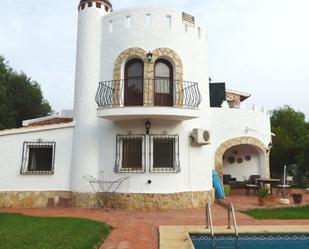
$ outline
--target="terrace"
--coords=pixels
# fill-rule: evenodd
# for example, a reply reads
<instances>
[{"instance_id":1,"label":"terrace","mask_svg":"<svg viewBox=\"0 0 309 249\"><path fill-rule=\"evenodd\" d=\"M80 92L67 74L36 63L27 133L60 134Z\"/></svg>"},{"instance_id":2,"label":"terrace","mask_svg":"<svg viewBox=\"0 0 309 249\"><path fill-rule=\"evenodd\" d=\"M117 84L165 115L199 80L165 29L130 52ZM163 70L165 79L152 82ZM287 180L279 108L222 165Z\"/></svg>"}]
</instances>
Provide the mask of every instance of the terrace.
<instances>
[{"instance_id":1,"label":"terrace","mask_svg":"<svg viewBox=\"0 0 309 249\"><path fill-rule=\"evenodd\" d=\"M82 217L103 222L112 226L112 232L100 249L139 249L178 248L179 242L171 242L175 247L169 247L165 244L159 243L159 231L174 229L204 229L205 223L205 209L199 209L176 210L158 211L126 211L98 209L94 210L88 209L74 209L69 208L65 209L0 209L0 212L14 212L22 213L26 215L37 216L66 217ZM235 204L237 221L239 226L265 226L274 225L279 226L283 229L288 229L290 225L297 226L306 225L308 229L309 219L295 220L257 220L245 214L237 211L249 208L258 208L258 198L254 196L246 196L244 191L238 190L233 190L230 197L227 198ZM227 225L227 212L225 208L217 203L212 206L215 227ZM304 194L303 205L309 205L309 194ZM265 208L283 207L277 204L271 205ZM293 190L293 192L298 192L302 190Z\"/></svg>"},{"instance_id":2,"label":"terrace","mask_svg":"<svg viewBox=\"0 0 309 249\"><path fill-rule=\"evenodd\" d=\"M97 113L98 117L114 121L127 120L143 119L151 117L155 118L181 121L196 118L200 115L198 109L202 99L201 94L199 90L198 83L193 82L165 79L158 78L154 79L134 78L132 79L116 80L100 82L99 85L96 96L96 102L98 106L98 110Z\"/></svg>"}]
</instances>

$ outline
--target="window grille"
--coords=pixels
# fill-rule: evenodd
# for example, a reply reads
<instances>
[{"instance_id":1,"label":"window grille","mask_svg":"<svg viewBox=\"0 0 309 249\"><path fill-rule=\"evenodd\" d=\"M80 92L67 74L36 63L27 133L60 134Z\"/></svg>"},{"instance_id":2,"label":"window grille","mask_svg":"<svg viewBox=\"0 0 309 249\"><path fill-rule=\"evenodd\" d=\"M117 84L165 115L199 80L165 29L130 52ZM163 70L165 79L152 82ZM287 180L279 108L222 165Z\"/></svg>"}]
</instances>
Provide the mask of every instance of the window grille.
<instances>
[{"instance_id":1,"label":"window grille","mask_svg":"<svg viewBox=\"0 0 309 249\"><path fill-rule=\"evenodd\" d=\"M182 170L180 168L179 157L179 135L170 135L164 134L158 135L150 135L149 138L150 172L157 173L178 173Z\"/></svg>"},{"instance_id":2,"label":"window grille","mask_svg":"<svg viewBox=\"0 0 309 249\"><path fill-rule=\"evenodd\" d=\"M50 174L48 175L54 174L54 167L56 142L44 142L39 140L35 142L23 142L22 162L20 174L25 175L43 175Z\"/></svg>"},{"instance_id":3,"label":"window grille","mask_svg":"<svg viewBox=\"0 0 309 249\"><path fill-rule=\"evenodd\" d=\"M145 172L146 165L145 160L146 145L145 140L145 135L135 135L129 134L131 135L117 135L116 140L116 158L115 167L114 171L118 173L141 173Z\"/></svg>"}]
</instances>

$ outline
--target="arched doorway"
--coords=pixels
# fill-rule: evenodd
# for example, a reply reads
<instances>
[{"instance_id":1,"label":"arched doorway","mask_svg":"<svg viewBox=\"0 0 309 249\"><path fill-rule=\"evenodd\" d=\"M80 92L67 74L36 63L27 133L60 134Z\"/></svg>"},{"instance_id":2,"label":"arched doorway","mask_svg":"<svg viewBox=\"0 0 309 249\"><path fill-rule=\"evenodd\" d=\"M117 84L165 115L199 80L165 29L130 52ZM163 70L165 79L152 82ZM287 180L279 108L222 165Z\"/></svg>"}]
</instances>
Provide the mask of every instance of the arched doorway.
<instances>
[{"instance_id":1,"label":"arched doorway","mask_svg":"<svg viewBox=\"0 0 309 249\"><path fill-rule=\"evenodd\" d=\"M224 170L224 166L230 165L231 168L226 171L228 173L233 173L240 177L248 177L249 174L253 175L257 173L264 177L270 177L269 168L269 155L268 151L266 147L259 139L252 137L237 137L226 141L218 147L215 157L215 168L222 181ZM246 170L236 169L237 165L242 165L241 167ZM231 165L234 165L232 169ZM233 157L235 161L231 158ZM248 166L248 168L244 167Z\"/></svg>"},{"instance_id":2,"label":"arched doorway","mask_svg":"<svg viewBox=\"0 0 309 249\"><path fill-rule=\"evenodd\" d=\"M173 106L174 87L173 74L173 67L171 63L165 59L158 59L155 63L155 79L154 86L155 84L154 90L155 88L154 95L154 105L159 106Z\"/></svg>"},{"instance_id":3,"label":"arched doorway","mask_svg":"<svg viewBox=\"0 0 309 249\"><path fill-rule=\"evenodd\" d=\"M124 105L127 106L143 106L143 101L144 95L143 97L144 81L144 62L140 59L131 59L126 63L125 68L125 72L124 93Z\"/></svg>"},{"instance_id":4,"label":"arched doorway","mask_svg":"<svg viewBox=\"0 0 309 249\"><path fill-rule=\"evenodd\" d=\"M223 154L222 164L223 168L223 175L229 175L233 178L236 178L240 182L244 182L252 175L264 175L265 172L264 167L264 155L260 149L252 145L246 144L240 144L242 145L237 145L230 148Z\"/></svg>"}]
</instances>

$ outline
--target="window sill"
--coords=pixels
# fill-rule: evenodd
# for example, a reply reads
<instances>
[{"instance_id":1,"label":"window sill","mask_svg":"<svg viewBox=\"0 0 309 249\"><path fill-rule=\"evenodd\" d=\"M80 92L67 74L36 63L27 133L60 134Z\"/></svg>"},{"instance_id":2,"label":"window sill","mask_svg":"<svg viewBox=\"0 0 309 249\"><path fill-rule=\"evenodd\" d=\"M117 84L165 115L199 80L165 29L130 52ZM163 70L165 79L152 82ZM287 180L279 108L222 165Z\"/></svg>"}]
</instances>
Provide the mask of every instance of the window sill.
<instances>
[{"instance_id":1,"label":"window sill","mask_svg":"<svg viewBox=\"0 0 309 249\"><path fill-rule=\"evenodd\" d=\"M137 169L130 168L126 169L119 169L115 170L115 173L144 173L146 172L145 169Z\"/></svg>"},{"instance_id":2,"label":"window sill","mask_svg":"<svg viewBox=\"0 0 309 249\"><path fill-rule=\"evenodd\" d=\"M21 175L54 175L54 171L28 171L26 172L21 172Z\"/></svg>"},{"instance_id":3,"label":"window sill","mask_svg":"<svg viewBox=\"0 0 309 249\"><path fill-rule=\"evenodd\" d=\"M150 173L179 173L181 172L180 168L151 168L150 171Z\"/></svg>"}]
</instances>

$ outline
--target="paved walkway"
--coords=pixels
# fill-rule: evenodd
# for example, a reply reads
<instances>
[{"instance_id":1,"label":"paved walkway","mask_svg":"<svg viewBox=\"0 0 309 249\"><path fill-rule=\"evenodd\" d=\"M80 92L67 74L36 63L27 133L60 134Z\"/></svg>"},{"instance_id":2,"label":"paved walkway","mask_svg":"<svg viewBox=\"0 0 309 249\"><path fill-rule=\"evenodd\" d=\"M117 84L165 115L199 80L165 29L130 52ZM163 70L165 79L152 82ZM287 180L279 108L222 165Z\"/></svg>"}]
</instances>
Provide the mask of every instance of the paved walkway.
<instances>
[{"instance_id":1,"label":"paved walkway","mask_svg":"<svg viewBox=\"0 0 309 249\"><path fill-rule=\"evenodd\" d=\"M245 190L243 189L232 189L231 196L225 199L233 203L236 208L236 209L241 210L252 208L260 208L258 205L258 198L255 196L251 195L249 196L245 195ZM270 197L270 201L264 204L267 206L264 208L275 208L286 207L286 205L278 204L278 199L282 198L280 197L282 196L276 196L275 193L276 192L274 189L274 195ZM293 189L293 193L302 193L303 195L303 200L302 205L309 205L309 192L307 195L304 190L297 189ZM293 206L293 200L291 196L290 198L291 206Z\"/></svg>"},{"instance_id":2,"label":"paved walkway","mask_svg":"<svg viewBox=\"0 0 309 249\"><path fill-rule=\"evenodd\" d=\"M158 227L164 225L205 225L205 218L204 209L173 210L167 211L153 211L149 212L141 211L118 211L79 209L0 209L0 212L19 212L27 215L42 216L82 217L104 222L112 226L113 230L111 234L100 249L158 249ZM309 220L293 220L289 221L279 220L255 220L241 213L236 213L237 219L239 225L278 225L282 224L295 225L309 225ZM227 210L217 204L213 204L213 213L214 225L227 225ZM239 205L241 201L237 204Z\"/></svg>"},{"instance_id":3,"label":"paved walkway","mask_svg":"<svg viewBox=\"0 0 309 249\"><path fill-rule=\"evenodd\" d=\"M113 230L111 234L100 249L158 249L158 242L159 238L158 230L159 226L196 225L205 225L205 216L204 209L171 210L167 211L124 211L106 210L76 209L69 209L0 209L0 212L19 212L27 215L40 216L82 217L104 222L112 226ZM238 225L309 225L309 220L256 220L244 214L236 212ZM257 197L249 196L244 196L244 190L232 190L232 194L228 199L234 203L236 210L247 208L252 208L257 207L258 200ZM214 226L227 225L227 210L215 203L212 207ZM309 204L309 194L304 194L303 204ZM278 207L278 204L270 204L269 207Z\"/></svg>"}]
</instances>

